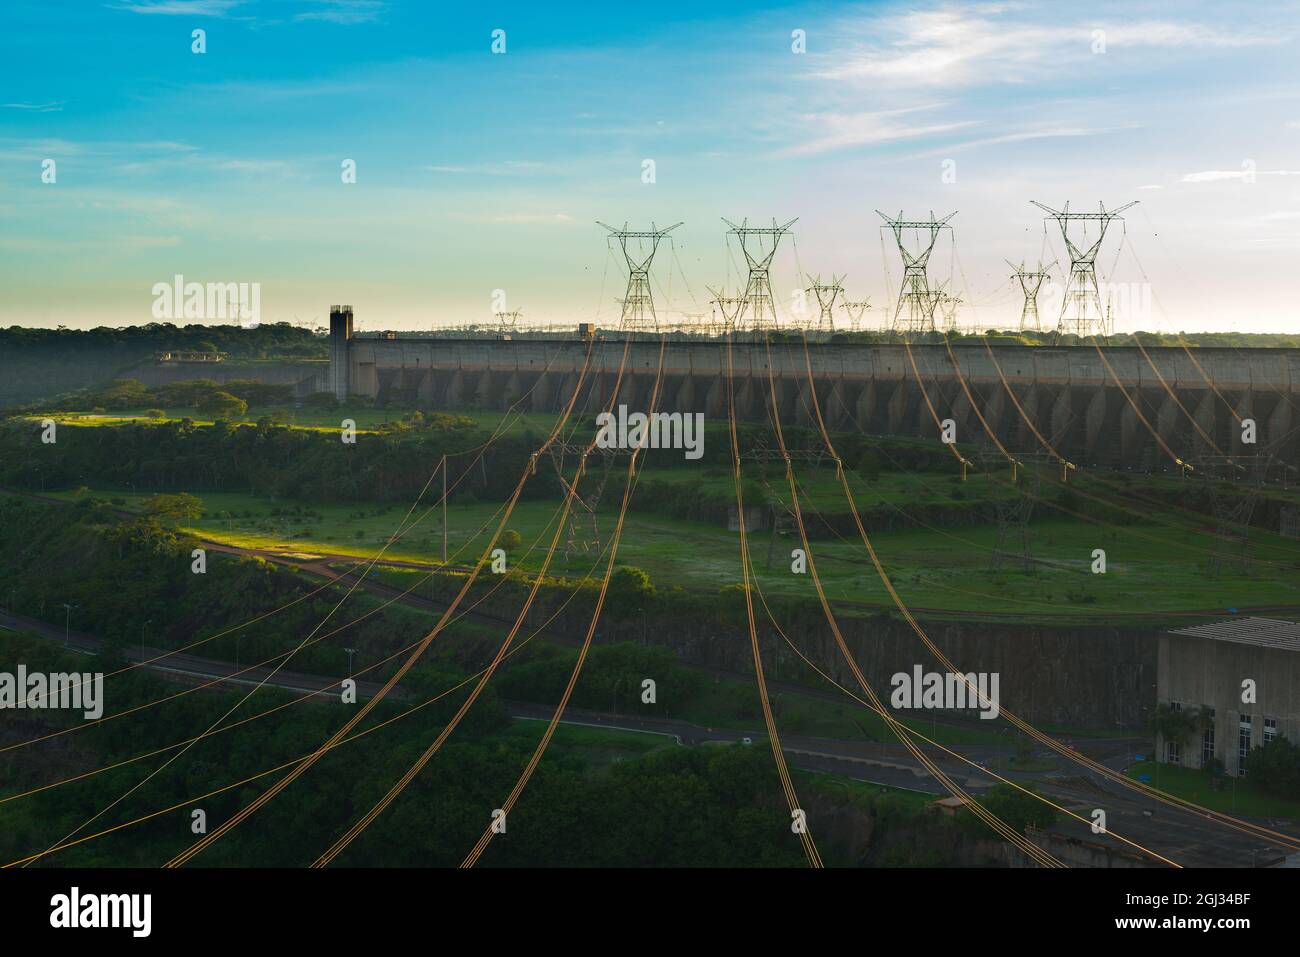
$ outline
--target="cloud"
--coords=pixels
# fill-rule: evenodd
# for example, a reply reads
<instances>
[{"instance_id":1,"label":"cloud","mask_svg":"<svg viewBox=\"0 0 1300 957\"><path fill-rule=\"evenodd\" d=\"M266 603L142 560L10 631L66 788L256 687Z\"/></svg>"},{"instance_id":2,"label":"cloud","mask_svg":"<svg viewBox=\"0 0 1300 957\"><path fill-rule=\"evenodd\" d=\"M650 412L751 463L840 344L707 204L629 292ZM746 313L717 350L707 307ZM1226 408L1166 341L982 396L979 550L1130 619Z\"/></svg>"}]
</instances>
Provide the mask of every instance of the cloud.
<instances>
[{"instance_id":1,"label":"cloud","mask_svg":"<svg viewBox=\"0 0 1300 957\"><path fill-rule=\"evenodd\" d=\"M1131 127L1102 127L1096 128L1074 127L1057 127L1032 130L1025 130L946 144L936 149L915 155L949 154L964 149L1045 139L1086 137L1100 135Z\"/></svg>"},{"instance_id":2,"label":"cloud","mask_svg":"<svg viewBox=\"0 0 1300 957\"><path fill-rule=\"evenodd\" d=\"M451 213L450 218L458 221L476 223L528 225L549 224L567 224L575 222L575 218L569 214L561 212L546 213L538 212L515 212L511 213Z\"/></svg>"},{"instance_id":3,"label":"cloud","mask_svg":"<svg viewBox=\"0 0 1300 957\"><path fill-rule=\"evenodd\" d=\"M544 168L545 164L538 162L513 160L504 162L473 165L442 165L436 164L424 165L419 168L427 171L446 174L518 175L536 171Z\"/></svg>"},{"instance_id":4,"label":"cloud","mask_svg":"<svg viewBox=\"0 0 1300 957\"><path fill-rule=\"evenodd\" d=\"M109 6L113 9L144 15L227 17L235 8L248 6L247 0L127 0ZM348 25L374 21L386 10L387 4L382 0L314 0L306 9L291 16L292 21L314 21ZM247 15L239 19L256 19ZM275 20L264 20L263 22L283 22Z\"/></svg>"},{"instance_id":5,"label":"cloud","mask_svg":"<svg viewBox=\"0 0 1300 957\"><path fill-rule=\"evenodd\" d=\"M1201 24L1153 20L1132 22L1061 25L1033 23L1025 19L1022 11L993 6L969 8L946 7L846 24L846 31L865 38L822 56L820 75L827 79L938 86L1030 82L1059 71L1068 62L1082 62L1100 54L1093 52L1094 40L1104 39L1106 52L1136 48L1185 49L1236 48L1288 42L1285 36L1223 32Z\"/></svg>"},{"instance_id":6,"label":"cloud","mask_svg":"<svg viewBox=\"0 0 1300 957\"><path fill-rule=\"evenodd\" d=\"M35 112L55 112L62 111L66 101L60 101L42 104L14 103L3 104L4 108Z\"/></svg>"},{"instance_id":7,"label":"cloud","mask_svg":"<svg viewBox=\"0 0 1300 957\"><path fill-rule=\"evenodd\" d=\"M1215 182L1231 180L1244 180L1248 177L1273 176L1300 176L1300 171L1280 170L1211 170L1188 173L1181 178L1180 182L1189 183L1198 183Z\"/></svg>"},{"instance_id":8,"label":"cloud","mask_svg":"<svg viewBox=\"0 0 1300 957\"><path fill-rule=\"evenodd\" d=\"M895 110L851 113L839 113L833 112L806 114L800 118L807 127L821 132L803 142L780 151L778 155L789 156L808 156L835 150L928 136L963 128L971 125L971 120L913 125L898 119L904 115L934 108L934 104Z\"/></svg>"},{"instance_id":9,"label":"cloud","mask_svg":"<svg viewBox=\"0 0 1300 957\"><path fill-rule=\"evenodd\" d=\"M317 21L348 25L376 21L386 8L386 4L380 0L325 0L325 7L297 14L292 18L296 21Z\"/></svg>"},{"instance_id":10,"label":"cloud","mask_svg":"<svg viewBox=\"0 0 1300 957\"><path fill-rule=\"evenodd\" d=\"M133 2L111 5L111 8L139 14L158 15L224 17L229 11L243 4L243 0L137 0Z\"/></svg>"},{"instance_id":11,"label":"cloud","mask_svg":"<svg viewBox=\"0 0 1300 957\"><path fill-rule=\"evenodd\" d=\"M574 222L574 217L565 213L514 213L512 214L504 214L488 217L487 221L497 223L526 224L549 223L569 223Z\"/></svg>"}]
</instances>

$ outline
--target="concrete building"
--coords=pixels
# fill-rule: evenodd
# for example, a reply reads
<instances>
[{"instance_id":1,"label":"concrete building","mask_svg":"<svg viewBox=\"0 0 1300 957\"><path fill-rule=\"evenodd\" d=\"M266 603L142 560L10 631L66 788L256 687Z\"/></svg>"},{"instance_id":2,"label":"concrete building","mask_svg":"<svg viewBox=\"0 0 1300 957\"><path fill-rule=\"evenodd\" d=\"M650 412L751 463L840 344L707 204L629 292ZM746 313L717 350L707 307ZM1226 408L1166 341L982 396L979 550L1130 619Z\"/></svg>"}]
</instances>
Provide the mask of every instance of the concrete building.
<instances>
[{"instance_id":1,"label":"concrete building","mask_svg":"<svg viewBox=\"0 0 1300 957\"><path fill-rule=\"evenodd\" d=\"M955 420L959 447L985 443L985 424L1009 450L1042 452L1041 436L1079 465L1105 464L1138 469L1173 467L1152 430L1172 449L1192 449L1207 433L1224 454L1267 453L1294 460L1300 433L1300 350L1157 347L927 345L831 343L794 341L765 344L737 339L732 350L737 416L765 422L770 361L782 421L807 426L816 424L807 365L828 428L938 439L935 417ZM332 391L339 399L349 394L404 401L437 409L501 409L527 394L527 411L556 411L576 387L588 347L593 357L577 407L598 408L612 389L627 342L609 334L565 340L521 337L463 338L355 333L351 307L333 307L330 318ZM661 408L725 419L728 350L724 339L670 339L666 352ZM630 343L621 396L631 409L647 400L658 364L659 339L647 335ZM1255 442L1245 444L1238 417L1256 420Z\"/></svg>"},{"instance_id":2,"label":"concrete building","mask_svg":"<svg viewBox=\"0 0 1300 957\"><path fill-rule=\"evenodd\" d=\"M1182 709L1205 708L1208 721L1188 740L1178 742L1157 738L1157 760L1200 769L1211 755L1219 759L1230 776L1248 771L1248 752L1280 735L1300 742L1300 623L1259 618L1243 618L1171 631L1160 636L1157 663L1157 702ZM1253 681L1253 701L1243 702L1244 686Z\"/></svg>"}]
</instances>

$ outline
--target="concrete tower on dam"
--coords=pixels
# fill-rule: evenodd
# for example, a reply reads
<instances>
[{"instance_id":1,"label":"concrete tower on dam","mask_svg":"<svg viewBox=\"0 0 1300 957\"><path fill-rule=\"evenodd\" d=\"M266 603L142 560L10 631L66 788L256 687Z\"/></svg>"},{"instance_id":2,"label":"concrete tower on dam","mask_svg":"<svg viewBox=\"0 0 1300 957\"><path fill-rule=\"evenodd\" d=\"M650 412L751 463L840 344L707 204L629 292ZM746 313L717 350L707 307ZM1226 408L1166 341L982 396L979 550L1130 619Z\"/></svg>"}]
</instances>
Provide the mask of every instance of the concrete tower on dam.
<instances>
[{"instance_id":1,"label":"concrete tower on dam","mask_svg":"<svg viewBox=\"0 0 1300 957\"><path fill-rule=\"evenodd\" d=\"M350 363L349 348L353 335L353 311L351 305L337 305L330 308L330 388L337 400L344 401L350 393Z\"/></svg>"},{"instance_id":2,"label":"concrete tower on dam","mask_svg":"<svg viewBox=\"0 0 1300 957\"><path fill-rule=\"evenodd\" d=\"M1300 350L1157 347L888 344L812 343L762 342L736 340L732 350L736 413L747 420L767 421L769 361L783 423L814 426L813 391L829 429L938 439L935 417L954 420L962 449L988 444L990 430L1009 451L1043 452L1045 442L1074 462L1140 468L1173 468L1168 449L1184 456L1268 454L1294 464L1300 427ZM350 307L331 309L331 380L336 397L356 394L382 400L395 399L434 409L503 409L523 397L528 411L557 411L577 386L590 341L580 338L450 338L354 333ZM661 410L703 412L709 419L726 417L727 347L723 339L670 340L666 352ZM592 359L576 408L599 409L607 400L617 378L626 340L616 335L591 341ZM620 401L634 409L648 401L658 365L659 339L647 336L630 342ZM1243 441L1242 419L1255 421L1255 442Z\"/></svg>"}]
</instances>

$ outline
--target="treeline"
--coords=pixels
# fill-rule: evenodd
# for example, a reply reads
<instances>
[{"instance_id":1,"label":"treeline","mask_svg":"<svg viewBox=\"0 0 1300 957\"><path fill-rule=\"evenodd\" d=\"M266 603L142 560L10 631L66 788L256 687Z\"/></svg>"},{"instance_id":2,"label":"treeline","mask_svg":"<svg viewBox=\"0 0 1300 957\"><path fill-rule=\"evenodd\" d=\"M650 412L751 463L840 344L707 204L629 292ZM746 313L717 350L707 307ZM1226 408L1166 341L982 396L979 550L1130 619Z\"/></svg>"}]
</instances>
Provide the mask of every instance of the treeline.
<instances>
[{"instance_id":1,"label":"treeline","mask_svg":"<svg viewBox=\"0 0 1300 957\"><path fill-rule=\"evenodd\" d=\"M249 492L311 502L410 501L420 494L444 454L449 457L449 474L458 487L452 501L505 500L546 436L530 427L498 437L477 466L473 456L491 435L468 417L435 413L401 418L379 433L358 435L356 444L342 444L339 434L280 426L268 415L245 427L226 420L199 427L190 421L132 422L110 427L64 423L58 426L56 443L42 443L39 422L15 417L0 422L0 483L34 491L75 488L93 481L120 488ZM707 442L701 462L687 462L677 450L649 450L640 458L645 468L691 468L730 465L730 448L721 441ZM553 498L562 492L554 460L548 455L541 458L523 493L525 498ZM938 467L944 452L899 442L893 458L912 468ZM742 451L768 442L762 429L747 426L739 430ZM847 463L853 463L872 439L848 435L843 444ZM622 488L623 462L611 464L606 501ZM577 466L577 455L569 454L561 464L570 478ZM202 395L203 388L188 383L166 388ZM588 418L574 435L594 435L594 426ZM588 463L589 483L601 465ZM796 430L788 430L789 441L803 441Z\"/></svg>"},{"instance_id":2,"label":"treeline","mask_svg":"<svg viewBox=\"0 0 1300 957\"><path fill-rule=\"evenodd\" d=\"M170 323L149 323L141 325L74 330L61 326L55 329L14 326L0 330L0 352L18 358L44 355L89 352L114 352L126 356L144 357L155 352L172 350L228 353L232 358L251 359L296 358L328 358L328 341L309 330L282 322L255 326L191 324L180 326Z\"/></svg>"},{"instance_id":3,"label":"treeline","mask_svg":"<svg viewBox=\"0 0 1300 957\"><path fill-rule=\"evenodd\" d=\"M246 427L228 421L202 427L185 420L157 423L129 423L112 427L59 424L56 443L41 444L38 422L13 419L0 426L0 483L37 491L79 487L89 475L98 483L141 490L182 488L193 491L239 491L313 502L412 500L420 493L445 453L453 480L472 463L471 451L488 437L469 420L458 417L433 417L422 428L382 435L360 435L356 444L342 444L339 434L276 426L268 418ZM507 497L541 438L525 435L499 438L482 466L470 470L460 496ZM542 473L538 482L529 482L528 495L546 494L556 488L554 477Z\"/></svg>"}]
</instances>

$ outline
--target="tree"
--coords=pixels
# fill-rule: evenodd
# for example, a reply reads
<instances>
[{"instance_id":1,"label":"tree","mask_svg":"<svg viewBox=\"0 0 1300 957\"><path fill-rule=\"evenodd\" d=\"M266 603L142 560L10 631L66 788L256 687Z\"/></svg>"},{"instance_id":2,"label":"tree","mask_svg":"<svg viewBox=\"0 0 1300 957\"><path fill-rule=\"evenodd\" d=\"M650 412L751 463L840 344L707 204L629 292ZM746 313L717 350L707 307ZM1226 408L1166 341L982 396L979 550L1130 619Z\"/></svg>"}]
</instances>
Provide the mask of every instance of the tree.
<instances>
[{"instance_id":1,"label":"tree","mask_svg":"<svg viewBox=\"0 0 1300 957\"><path fill-rule=\"evenodd\" d=\"M1276 796L1291 799L1300 798L1300 748L1284 736L1280 736L1250 752L1247 763L1251 779L1263 789Z\"/></svg>"},{"instance_id":2,"label":"tree","mask_svg":"<svg viewBox=\"0 0 1300 957\"><path fill-rule=\"evenodd\" d=\"M1177 709L1168 704L1159 703L1151 720L1151 727L1154 733L1164 740L1173 742L1180 747L1202 727L1203 719L1200 709Z\"/></svg>"},{"instance_id":3,"label":"tree","mask_svg":"<svg viewBox=\"0 0 1300 957\"><path fill-rule=\"evenodd\" d=\"M612 616L618 618L643 613L656 594L655 588L648 574L642 569L632 566L622 566L617 568L611 577L606 599L606 607Z\"/></svg>"},{"instance_id":4,"label":"tree","mask_svg":"<svg viewBox=\"0 0 1300 957\"><path fill-rule=\"evenodd\" d=\"M856 470L863 479L869 482L874 482L879 478L881 471L881 460L879 455L874 449L864 449L856 464Z\"/></svg>"},{"instance_id":5,"label":"tree","mask_svg":"<svg viewBox=\"0 0 1300 957\"><path fill-rule=\"evenodd\" d=\"M228 419L238 419L244 416L248 407L245 401L227 392L217 391L201 400L197 410L201 413L215 418Z\"/></svg>"},{"instance_id":6,"label":"tree","mask_svg":"<svg viewBox=\"0 0 1300 957\"><path fill-rule=\"evenodd\" d=\"M513 529L507 529L502 534L499 540L499 545L509 554L513 554L519 547L522 543L522 537L520 533Z\"/></svg>"},{"instance_id":7,"label":"tree","mask_svg":"<svg viewBox=\"0 0 1300 957\"><path fill-rule=\"evenodd\" d=\"M1031 825L1038 829L1043 829L1051 825L1056 819L1056 813L1054 809L1034 796L1037 792L1032 788L1028 788L1029 794L1008 785L998 784L993 787L982 797L978 799L987 809L1015 830L1022 833Z\"/></svg>"},{"instance_id":8,"label":"tree","mask_svg":"<svg viewBox=\"0 0 1300 957\"><path fill-rule=\"evenodd\" d=\"M158 494L147 499L143 504L146 513L161 519L169 519L174 521L189 520L196 520L204 514L201 499L188 493L178 493L176 494Z\"/></svg>"}]
</instances>

